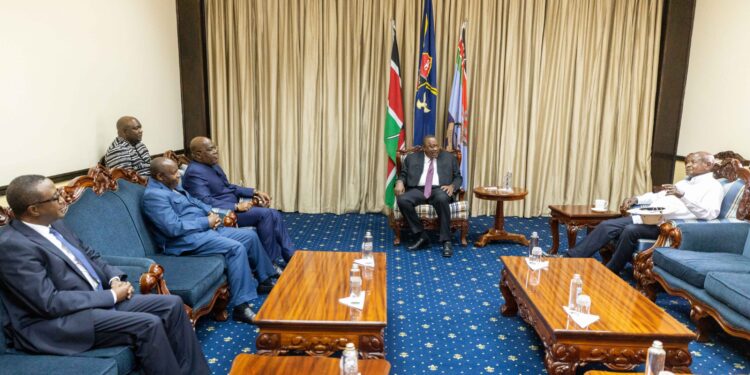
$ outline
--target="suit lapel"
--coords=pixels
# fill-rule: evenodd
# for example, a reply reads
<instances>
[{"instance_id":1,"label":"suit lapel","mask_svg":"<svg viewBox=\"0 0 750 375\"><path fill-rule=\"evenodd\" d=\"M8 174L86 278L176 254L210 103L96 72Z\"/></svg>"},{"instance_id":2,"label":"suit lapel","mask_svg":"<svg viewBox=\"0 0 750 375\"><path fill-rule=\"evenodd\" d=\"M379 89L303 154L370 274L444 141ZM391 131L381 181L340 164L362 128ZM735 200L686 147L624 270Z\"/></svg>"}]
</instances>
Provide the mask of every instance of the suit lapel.
<instances>
[{"instance_id":1,"label":"suit lapel","mask_svg":"<svg viewBox=\"0 0 750 375\"><path fill-rule=\"evenodd\" d=\"M87 279L85 277L74 263L60 250L52 243L37 232L26 225L20 222L20 220L14 220L9 224L20 233L39 246L48 252L58 257L62 260L75 272L84 280L88 283Z\"/></svg>"}]
</instances>

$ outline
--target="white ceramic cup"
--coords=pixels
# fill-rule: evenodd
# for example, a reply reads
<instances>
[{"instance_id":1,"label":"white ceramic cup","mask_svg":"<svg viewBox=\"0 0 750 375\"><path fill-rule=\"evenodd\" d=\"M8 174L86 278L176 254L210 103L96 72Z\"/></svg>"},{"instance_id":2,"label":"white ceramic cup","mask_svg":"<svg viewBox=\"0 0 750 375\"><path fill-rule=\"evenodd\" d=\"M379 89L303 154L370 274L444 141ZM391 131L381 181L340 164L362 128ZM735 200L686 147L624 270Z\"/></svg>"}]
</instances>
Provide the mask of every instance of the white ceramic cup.
<instances>
[{"instance_id":1,"label":"white ceramic cup","mask_svg":"<svg viewBox=\"0 0 750 375\"><path fill-rule=\"evenodd\" d=\"M607 200L601 199L596 199L594 205L595 209L600 210L606 210L608 206L608 204Z\"/></svg>"}]
</instances>

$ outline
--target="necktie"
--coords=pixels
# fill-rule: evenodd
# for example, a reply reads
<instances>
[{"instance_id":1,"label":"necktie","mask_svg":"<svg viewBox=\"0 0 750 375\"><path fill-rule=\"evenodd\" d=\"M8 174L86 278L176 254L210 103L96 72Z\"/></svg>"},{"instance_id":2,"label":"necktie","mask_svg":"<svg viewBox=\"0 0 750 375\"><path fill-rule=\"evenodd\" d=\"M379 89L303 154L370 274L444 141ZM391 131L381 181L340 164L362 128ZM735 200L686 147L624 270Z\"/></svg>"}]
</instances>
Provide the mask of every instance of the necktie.
<instances>
[{"instance_id":1,"label":"necktie","mask_svg":"<svg viewBox=\"0 0 750 375\"><path fill-rule=\"evenodd\" d=\"M430 159L427 172L424 189L424 194L425 198L429 198L431 194L433 177L434 173L434 159Z\"/></svg>"},{"instance_id":2,"label":"necktie","mask_svg":"<svg viewBox=\"0 0 750 375\"><path fill-rule=\"evenodd\" d=\"M53 228L50 228L50 233L62 243L64 247L72 253L77 260L78 263L85 268L85 269L89 274L96 282L96 290L102 290L101 280L93 268L87 257L77 248L67 241L58 231Z\"/></svg>"}]
</instances>

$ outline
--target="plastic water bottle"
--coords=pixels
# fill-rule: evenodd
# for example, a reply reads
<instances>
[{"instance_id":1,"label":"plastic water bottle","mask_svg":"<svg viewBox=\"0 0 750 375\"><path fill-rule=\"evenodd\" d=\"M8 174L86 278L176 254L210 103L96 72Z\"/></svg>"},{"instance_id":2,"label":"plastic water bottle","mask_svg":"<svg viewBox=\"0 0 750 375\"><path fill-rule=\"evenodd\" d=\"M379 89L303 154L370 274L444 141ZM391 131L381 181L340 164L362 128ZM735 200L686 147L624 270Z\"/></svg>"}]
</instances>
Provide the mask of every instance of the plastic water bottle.
<instances>
[{"instance_id":1,"label":"plastic water bottle","mask_svg":"<svg viewBox=\"0 0 750 375\"><path fill-rule=\"evenodd\" d=\"M655 340L652 345L649 349L647 355L646 366L645 371L645 375L657 375L664 370L666 353L664 349L661 341Z\"/></svg>"},{"instance_id":2,"label":"plastic water bottle","mask_svg":"<svg viewBox=\"0 0 750 375\"><path fill-rule=\"evenodd\" d=\"M530 264L537 264L542 262L542 249L539 247L534 247L532 250L531 256L529 260Z\"/></svg>"},{"instance_id":3,"label":"plastic water bottle","mask_svg":"<svg viewBox=\"0 0 750 375\"><path fill-rule=\"evenodd\" d=\"M570 284L568 303L568 308L571 310L575 310L577 305L577 299L578 295L582 293L583 282L579 274L574 274Z\"/></svg>"},{"instance_id":4,"label":"plastic water bottle","mask_svg":"<svg viewBox=\"0 0 750 375\"><path fill-rule=\"evenodd\" d=\"M529 257L531 258L533 254L532 253L532 252L535 247L539 247L539 238L538 233L535 231L533 231L529 241Z\"/></svg>"},{"instance_id":5,"label":"plastic water bottle","mask_svg":"<svg viewBox=\"0 0 750 375\"><path fill-rule=\"evenodd\" d=\"M362 244L362 259L372 259L373 257L372 253L373 249L373 239L372 235L370 231L366 231L366 232L363 243Z\"/></svg>"},{"instance_id":6,"label":"plastic water bottle","mask_svg":"<svg viewBox=\"0 0 750 375\"><path fill-rule=\"evenodd\" d=\"M360 296L362 289L362 280L360 270L358 264L353 264L353 265L350 271L350 297L355 298Z\"/></svg>"},{"instance_id":7,"label":"plastic water bottle","mask_svg":"<svg viewBox=\"0 0 750 375\"><path fill-rule=\"evenodd\" d=\"M347 343L345 348L342 354L340 362L340 375L358 375L358 357L356 349L353 343Z\"/></svg>"}]
</instances>

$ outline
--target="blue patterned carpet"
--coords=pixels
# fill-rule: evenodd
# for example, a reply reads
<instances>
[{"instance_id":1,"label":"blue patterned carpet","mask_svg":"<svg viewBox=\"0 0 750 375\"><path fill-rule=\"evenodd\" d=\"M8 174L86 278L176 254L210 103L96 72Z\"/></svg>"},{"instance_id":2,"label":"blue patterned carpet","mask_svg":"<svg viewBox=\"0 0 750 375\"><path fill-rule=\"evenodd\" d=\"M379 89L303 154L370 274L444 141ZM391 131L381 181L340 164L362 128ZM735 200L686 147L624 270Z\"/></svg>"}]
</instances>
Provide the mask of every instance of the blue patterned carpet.
<instances>
[{"instance_id":1,"label":"blue patterned carpet","mask_svg":"<svg viewBox=\"0 0 750 375\"><path fill-rule=\"evenodd\" d=\"M366 230L373 231L376 251L388 253L388 324L385 334L387 359L392 365L392 374L545 374L542 344L531 327L518 317L507 318L500 315L499 308L503 301L497 287L500 276L499 255L522 255L527 248L515 244L497 243L481 248L455 246L458 236L454 241L454 257L442 258L438 247L413 253L392 245L393 233L387 225L387 218L379 214L285 214L285 220L298 248L314 250L357 251ZM220 323L205 318L197 325L197 333L214 374L228 374L233 358L240 353L254 353L257 330L254 326L229 321ZM691 343L690 350L693 358L692 371L697 374L750 374L749 343L718 332L711 344ZM507 218L505 229L529 235L533 231L539 232L542 246L547 248L552 241L547 218ZM656 303L690 328L695 329L689 319L689 304L684 300L661 293ZM492 225L492 217L471 218L469 239L472 243L484 230ZM602 369L593 365L579 369L579 375L590 369ZM566 248L566 238L561 233L561 247Z\"/></svg>"}]
</instances>

